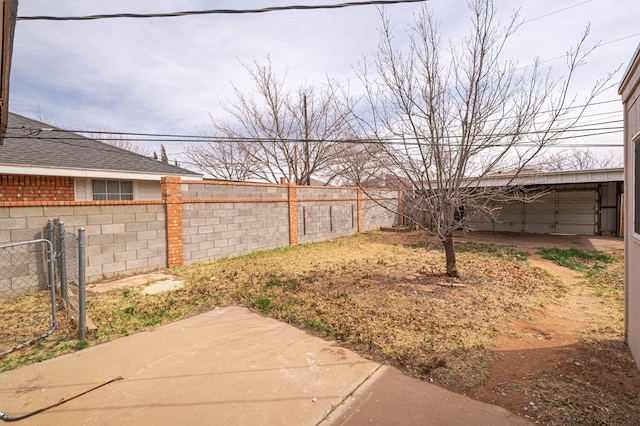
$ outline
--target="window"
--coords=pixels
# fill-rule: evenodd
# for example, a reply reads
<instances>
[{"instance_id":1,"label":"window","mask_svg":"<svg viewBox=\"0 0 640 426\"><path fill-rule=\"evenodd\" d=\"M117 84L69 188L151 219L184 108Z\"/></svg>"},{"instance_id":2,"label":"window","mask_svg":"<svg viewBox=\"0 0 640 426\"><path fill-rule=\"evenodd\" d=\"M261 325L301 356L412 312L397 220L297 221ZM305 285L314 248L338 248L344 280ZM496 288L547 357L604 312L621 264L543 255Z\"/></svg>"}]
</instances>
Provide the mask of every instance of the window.
<instances>
[{"instance_id":1,"label":"window","mask_svg":"<svg viewBox=\"0 0 640 426\"><path fill-rule=\"evenodd\" d=\"M92 180L93 200L133 200L133 186L132 181L108 180Z\"/></svg>"},{"instance_id":2,"label":"window","mask_svg":"<svg viewBox=\"0 0 640 426\"><path fill-rule=\"evenodd\" d=\"M640 140L636 140L634 144L635 152L634 176L632 177L634 184L634 204L633 202L634 210L634 232L640 234Z\"/></svg>"}]
</instances>

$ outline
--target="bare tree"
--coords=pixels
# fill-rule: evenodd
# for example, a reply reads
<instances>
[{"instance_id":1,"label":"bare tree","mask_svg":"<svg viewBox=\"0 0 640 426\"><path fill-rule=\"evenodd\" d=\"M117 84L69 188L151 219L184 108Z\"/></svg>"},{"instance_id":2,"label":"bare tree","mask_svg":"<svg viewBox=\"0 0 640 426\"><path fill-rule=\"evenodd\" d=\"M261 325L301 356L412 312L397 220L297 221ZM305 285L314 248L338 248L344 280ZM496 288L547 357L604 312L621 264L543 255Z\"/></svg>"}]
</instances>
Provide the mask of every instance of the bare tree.
<instances>
[{"instance_id":1,"label":"bare tree","mask_svg":"<svg viewBox=\"0 0 640 426\"><path fill-rule=\"evenodd\" d=\"M235 87L236 101L223 107L235 119L232 123L214 121L214 127L223 138L212 136L212 142L185 148L185 154L201 168L218 177L236 176L241 177L251 176L257 179L278 183L281 176L300 185L310 184L312 176L327 172L345 145L334 142L348 134L350 111L341 101L335 89L329 83L319 88L305 85L292 92L285 88L285 79L277 79L269 60L266 65L255 64L245 67L254 83L254 90L248 94ZM208 150L212 154L203 156Z\"/></svg>"},{"instance_id":2,"label":"bare tree","mask_svg":"<svg viewBox=\"0 0 640 426\"><path fill-rule=\"evenodd\" d=\"M386 172L396 177L397 182L405 182L413 189L408 194L415 206L428 218L426 224L418 223L423 229L438 236L444 246L446 257L446 273L450 276L458 276L453 237L453 231L459 228L474 215L496 215L496 202L527 196L510 185L490 188L483 185L485 178L495 172L509 170L513 180L537 156L574 126L591 100L608 87L611 75L597 82L586 98L578 101L570 96L570 84L577 68L582 65L589 50L583 47L588 29L577 46L567 54L568 71L564 77L557 79L540 69L538 59L532 66L521 68L514 60L503 60L505 45L518 27L517 13L503 26L497 20L492 0L470 0L468 4L472 15L470 32L460 43L444 49L441 45L438 24L427 8L423 9L408 32L410 38L405 50L394 45L394 34L389 20L382 13L381 37L374 64L377 77L370 77L367 64L361 67L360 77L366 87L368 112L360 121L365 137L378 140L384 151Z\"/></svg>"},{"instance_id":3,"label":"bare tree","mask_svg":"<svg viewBox=\"0 0 640 426\"><path fill-rule=\"evenodd\" d=\"M101 141L110 145L136 153L150 158L153 154L153 150L149 147L118 132L110 129L101 129L96 131L86 132L87 137Z\"/></svg>"},{"instance_id":4,"label":"bare tree","mask_svg":"<svg viewBox=\"0 0 640 426\"><path fill-rule=\"evenodd\" d=\"M250 143L244 144L241 142L229 140L225 138L219 138L218 140L197 144L184 146L182 150L182 154L186 159L197 167L204 173L212 177L219 179L241 181L246 181L257 177L253 171L258 169L253 160L254 156L251 154L253 147ZM203 136L207 136L206 131L199 131Z\"/></svg>"},{"instance_id":5,"label":"bare tree","mask_svg":"<svg viewBox=\"0 0 640 426\"><path fill-rule=\"evenodd\" d=\"M590 150L572 147L571 149L565 150L542 156L532 164L537 169L547 171L566 171L587 170L613 168L618 168L622 167L622 162L615 157L614 153L610 151L606 154L597 154Z\"/></svg>"}]
</instances>

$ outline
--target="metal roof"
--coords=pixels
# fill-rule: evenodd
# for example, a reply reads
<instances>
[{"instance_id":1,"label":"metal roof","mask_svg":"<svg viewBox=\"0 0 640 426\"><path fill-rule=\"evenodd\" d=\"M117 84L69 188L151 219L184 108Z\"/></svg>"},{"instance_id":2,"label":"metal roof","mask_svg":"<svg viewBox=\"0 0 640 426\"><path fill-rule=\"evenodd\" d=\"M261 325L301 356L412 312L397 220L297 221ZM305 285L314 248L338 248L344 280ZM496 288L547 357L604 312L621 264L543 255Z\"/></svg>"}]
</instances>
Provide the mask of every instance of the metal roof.
<instances>
[{"instance_id":1,"label":"metal roof","mask_svg":"<svg viewBox=\"0 0 640 426\"><path fill-rule=\"evenodd\" d=\"M201 179L202 175L174 165L169 164L77 134L59 129L43 123L9 112L7 132L3 144L0 148L0 174L10 169L15 170L16 166L25 169L21 174L31 174L28 169L50 169L49 175L59 171L56 175L73 176L104 177L106 172L116 173L121 172L143 176L155 175L155 180L162 176L178 176L193 179Z\"/></svg>"},{"instance_id":2,"label":"metal roof","mask_svg":"<svg viewBox=\"0 0 640 426\"><path fill-rule=\"evenodd\" d=\"M507 185L548 185L563 184L586 183L624 182L624 168L612 168L610 169L582 170L577 171L533 172L523 172L514 178L513 174L497 174L488 175L479 180L475 181L478 187L495 187Z\"/></svg>"}]
</instances>

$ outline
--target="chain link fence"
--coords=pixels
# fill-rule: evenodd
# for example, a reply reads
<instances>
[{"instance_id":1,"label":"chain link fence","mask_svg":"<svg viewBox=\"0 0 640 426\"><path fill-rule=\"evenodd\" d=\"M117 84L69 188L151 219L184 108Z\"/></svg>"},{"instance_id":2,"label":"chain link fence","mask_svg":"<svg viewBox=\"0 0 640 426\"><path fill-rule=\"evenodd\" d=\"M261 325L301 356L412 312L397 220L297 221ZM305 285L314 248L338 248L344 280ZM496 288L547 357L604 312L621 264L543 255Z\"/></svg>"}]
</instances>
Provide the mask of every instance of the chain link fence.
<instances>
[{"instance_id":1,"label":"chain link fence","mask_svg":"<svg viewBox=\"0 0 640 426\"><path fill-rule=\"evenodd\" d=\"M38 239L29 241L0 245L0 334L1 338L0 355L4 355L32 343L49 335L56 329L56 300L55 287L52 282L54 250L50 240Z\"/></svg>"},{"instance_id":2,"label":"chain link fence","mask_svg":"<svg viewBox=\"0 0 640 426\"><path fill-rule=\"evenodd\" d=\"M48 224L48 232L56 253L54 265L55 272L54 279L58 286L61 299L72 320L78 327L80 339L84 339L86 330L86 305L84 263L84 238L84 229L80 229L77 235L65 230L64 223L50 220Z\"/></svg>"},{"instance_id":3,"label":"chain link fence","mask_svg":"<svg viewBox=\"0 0 640 426\"><path fill-rule=\"evenodd\" d=\"M59 306L63 306L78 329L78 338L85 339L86 332L85 276L84 272L85 256L85 242L84 229L80 229L77 236L66 231L62 222L57 223L50 219L45 230L47 238L0 245L0 337L0 357L51 335L56 330L58 299L62 302Z\"/></svg>"}]
</instances>

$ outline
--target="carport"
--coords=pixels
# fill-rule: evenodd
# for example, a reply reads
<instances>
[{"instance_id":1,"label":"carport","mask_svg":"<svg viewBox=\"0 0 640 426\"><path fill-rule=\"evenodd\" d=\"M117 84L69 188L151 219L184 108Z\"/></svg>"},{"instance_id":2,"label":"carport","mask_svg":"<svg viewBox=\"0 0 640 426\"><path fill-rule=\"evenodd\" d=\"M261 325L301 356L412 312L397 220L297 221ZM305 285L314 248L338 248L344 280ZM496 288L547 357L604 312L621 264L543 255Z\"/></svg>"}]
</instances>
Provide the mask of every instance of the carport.
<instances>
[{"instance_id":1,"label":"carport","mask_svg":"<svg viewBox=\"0 0 640 426\"><path fill-rule=\"evenodd\" d=\"M495 174L483 180L481 186L490 187L509 185L525 189L529 195L533 195L535 200L530 202L514 201L499 204L500 212L496 217L489 219L483 217L471 218L469 225L471 229L488 231L573 234L584 235L621 235L623 227L623 218L621 213L624 176L624 168L594 170L553 172L532 172L522 173L516 178L507 174Z\"/></svg>"}]
</instances>

